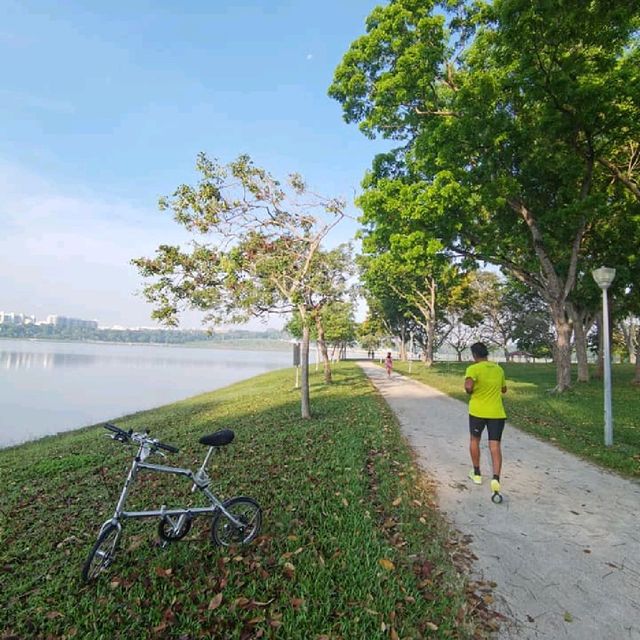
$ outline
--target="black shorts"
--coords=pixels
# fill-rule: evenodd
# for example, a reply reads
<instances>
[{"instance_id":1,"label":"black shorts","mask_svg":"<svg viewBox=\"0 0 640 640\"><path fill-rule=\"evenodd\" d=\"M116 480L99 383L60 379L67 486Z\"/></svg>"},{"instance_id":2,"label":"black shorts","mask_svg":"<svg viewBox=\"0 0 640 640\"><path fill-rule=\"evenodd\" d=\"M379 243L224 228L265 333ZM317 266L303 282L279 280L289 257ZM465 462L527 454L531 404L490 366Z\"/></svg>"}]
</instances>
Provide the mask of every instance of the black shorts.
<instances>
[{"instance_id":1,"label":"black shorts","mask_svg":"<svg viewBox=\"0 0 640 640\"><path fill-rule=\"evenodd\" d=\"M505 418L480 418L469 414L469 428L471 436L480 438L485 427L487 427L488 437L489 440L500 441L502 436L503 431L505 424Z\"/></svg>"}]
</instances>

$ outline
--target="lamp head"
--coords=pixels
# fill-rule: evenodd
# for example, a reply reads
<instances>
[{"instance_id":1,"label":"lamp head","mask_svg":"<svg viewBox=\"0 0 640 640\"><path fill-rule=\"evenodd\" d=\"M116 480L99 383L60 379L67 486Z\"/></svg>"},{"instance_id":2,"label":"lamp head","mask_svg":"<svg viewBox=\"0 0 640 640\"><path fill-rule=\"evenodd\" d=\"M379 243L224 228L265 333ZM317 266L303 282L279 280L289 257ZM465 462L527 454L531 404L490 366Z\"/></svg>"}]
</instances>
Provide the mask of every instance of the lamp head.
<instances>
[{"instance_id":1,"label":"lamp head","mask_svg":"<svg viewBox=\"0 0 640 640\"><path fill-rule=\"evenodd\" d=\"M592 271L592 275L597 285L602 289L608 289L611 285L615 277L616 272L616 268L610 268L602 266L601 267Z\"/></svg>"}]
</instances>

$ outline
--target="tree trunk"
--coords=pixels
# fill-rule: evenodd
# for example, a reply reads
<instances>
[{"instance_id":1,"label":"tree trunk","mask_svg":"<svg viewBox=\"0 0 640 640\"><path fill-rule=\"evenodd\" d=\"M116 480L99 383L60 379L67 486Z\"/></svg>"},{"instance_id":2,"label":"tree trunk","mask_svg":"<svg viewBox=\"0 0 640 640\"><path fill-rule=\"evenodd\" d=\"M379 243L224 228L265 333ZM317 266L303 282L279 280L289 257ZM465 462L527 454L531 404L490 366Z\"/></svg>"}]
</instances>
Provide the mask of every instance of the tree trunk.
<instances>
[{"instance_id":1,"label":"tree trunk","mask_svg":"<svg viewBox=\"0 0 640 640\"><path fill-rule=\"evenodd\" d=\"M303 315L303 327L301 347L301 417L308 420L311 416L310 411L309 384L309 353L310 331Z\"/></svg>"},{"instance_id":2,"label":"tree trunk","mask_svg":"<svg viewBox=\"0 0 640 640\"><path fill-rule=\"evenodd\" d=\"M504 350L505 361L508 363L511 362L511 354L507 347L505 345Z\"/></svg>"},{"instance_id":3,"label":"tree trunk","mask_svg":"<svg viewBox=\"0 0 640 640\"><path fill-rule=\"evenodd\" d=\"M401 360L406 361L406 329L403 325L400 328L400 335L399 358Z\"/></svg>"},{"instance_id":4,"label":"tree trunk","mask_svg":"<svg viewBox=\"0 0 640 640\"><path fill-rule=\"evenodd\" d=\"M587 355L587 346L585 329L582 319L579 314L574 314L573 330L574 334L577 363L577 382L589 382L589 369Z\"/></svg>"},{"instance_id":5,"label":"tree trunk","mask_svg":"<svg viewBox=\"0 0 640 640\"><path fill-rule=\"evenodd\" d=\"M635 374L632 382L636 385L640 385L640 327L636 330L635 353Z\"/></svg>"},{"instance_id":6,"label":"tree trunk","mask_svg":"<svg viewBox=\"0 0 640 640\"><path fill-rule=\"evenodd\" d=\"M564 305L552 305L551 312L556 332L555 353L556 375L556 383L555 392L561 393L570 388L571 384L571 344L572 326L567 315Z\"/></svg>"},{"instance_id":7,"label":"tree trunk","mask_svg":"<svg viewBox=\"0 0 640 640\"><path fill-rule=\"evenodd\" d=\"M325 383L330 384L332 381L332 377L330 361L327 346L324 338L325 334L320 317L317 315L316 320L317 340L323 362L324 374L324 379Z\"/></svg>"},{"instance_id":8,"label":"tree trunk","mask_svg":"<svg viewBox=\"0 0 640 640\"><path fill-rule=\"evenodd\" d=\"M638 335L638 331L635 325L635 319L629 319L627 324L623 321L619 323L619 327L624 339L625 346L628 353L629 363L636 364L636 346L635 339Z\"/></svg>"},{"instance_id":9,"label":"tree trunk","mask_svg":"<svg viewBox=\"0 0 640 640\"><path fill-rule=\"evenodd\" d=\"M427 340L424 351L424 359L426 367L431 367L433 363L434 357L435 326L435 323L431 320L427 326Z\"/></svg>"}]
</instances>

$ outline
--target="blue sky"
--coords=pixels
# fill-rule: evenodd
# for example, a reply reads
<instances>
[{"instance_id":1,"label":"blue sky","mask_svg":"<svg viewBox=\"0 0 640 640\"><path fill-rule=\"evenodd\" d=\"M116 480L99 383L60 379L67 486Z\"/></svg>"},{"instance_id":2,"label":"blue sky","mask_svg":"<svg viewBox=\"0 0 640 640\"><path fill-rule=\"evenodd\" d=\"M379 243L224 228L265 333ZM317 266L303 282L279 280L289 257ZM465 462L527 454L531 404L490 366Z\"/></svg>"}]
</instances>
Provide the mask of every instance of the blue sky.
<instances>
[{"instance_id":1,"label":"blue sky","mask_svg":"<svg viewBox=\"0 0 640 640\"><path fill-rule=\"evenodd\" d=\"M73 2L4 0L0 28L0 265L0 310L33 313L39 318L48 313L94 318L105 324L150 325L148 304L134 295L142 283L128 262L131 257L150 255L159 243L185 240L168 215L157 212L157 197L171 193L178 184L195 180L193 166L199 150L226 162L245 152L280 178L293 171L300 172L317 192L351 200L374 154L382 150L382 143L368 140L355 127L342 122L340 105L326 95L336 66L352 41L364 32L364 20L376 4L375 0L327 0L323 3L300 0L228 0ZM340 240L353 236L356 224L344 224ZM184 324L195 327L195 317L187 316Z\"/></svg>"}]
</instances>

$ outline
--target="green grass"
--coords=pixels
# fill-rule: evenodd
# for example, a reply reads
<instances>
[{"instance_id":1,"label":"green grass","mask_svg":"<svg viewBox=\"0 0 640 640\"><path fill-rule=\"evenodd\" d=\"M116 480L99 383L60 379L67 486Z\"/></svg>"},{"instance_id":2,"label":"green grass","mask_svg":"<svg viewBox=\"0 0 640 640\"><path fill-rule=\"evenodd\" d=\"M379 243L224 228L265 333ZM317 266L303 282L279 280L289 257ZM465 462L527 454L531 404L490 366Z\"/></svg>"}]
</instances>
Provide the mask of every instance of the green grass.
<instances>
[{"instance_id":1,"label":"green grass","mask_svg":"<svg viewBox=\"0 0 640 640\"><path fill-rule=\"evenodd\" d=\"M194 468L205 452L197 438L226 426L235 429L237 439L211 464L214 491L224 497L249 494L262 504L264 521L261 536L246 548L217 549L209 541L209 521L199 518L186 539L161 550L155 543L157 521L127 522L117 560L96 584L83 585L79 572L102 523L111 514L133 450L104 437L99 426L0 451L0 594L0 638L32 638L92 640L122 638L214 638L359 639L384 638L480 638L491 622L481 600L471 603L462 568L470 560L463 543L446 526L433 505L431 490L421 479L392 415L355 364L345 363L336 367L334 385L323 386L320 373L312 376L312 421L299 419L299 394L292 389L292 370L270 373L218 391L118 420L121 428L139 430L148 427L153 435L182 449L169 459L172 464ZM183 505L194 498L185 479L142 471L127 506L131 510Z\"/></svg>"},{"instance_id":2,"label":"green grass","mask_svg":"<svg viewBox=\"0 0 640 640\"><path fill-rule=\"evenodd\" d=\"M505 370L508 389L504 401L509 423L601 466L630 477L640 478L640 388L631 384L633 373L633 365L614 365L612 371L612 396L614 435L614 444L610 447L604 447L603 386L602 380L593 380L588 383L577 383L568 391L562 394L553 394L548 391L555 386L555 366L550 364L501 363ZM463 389L464 370L469 363L438 363L429 368L420 363L413 363L409 374L409 363L395 362L394 369L434 387L456 398L466 402L468 398Z\"/></svg>"}]
</instances>

